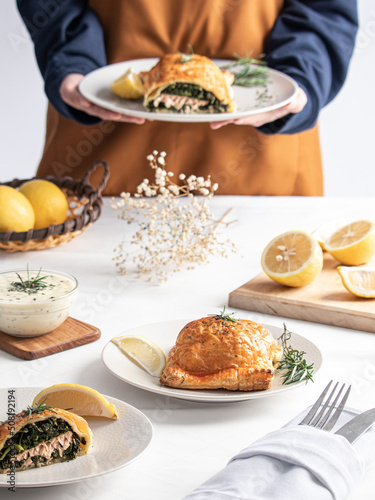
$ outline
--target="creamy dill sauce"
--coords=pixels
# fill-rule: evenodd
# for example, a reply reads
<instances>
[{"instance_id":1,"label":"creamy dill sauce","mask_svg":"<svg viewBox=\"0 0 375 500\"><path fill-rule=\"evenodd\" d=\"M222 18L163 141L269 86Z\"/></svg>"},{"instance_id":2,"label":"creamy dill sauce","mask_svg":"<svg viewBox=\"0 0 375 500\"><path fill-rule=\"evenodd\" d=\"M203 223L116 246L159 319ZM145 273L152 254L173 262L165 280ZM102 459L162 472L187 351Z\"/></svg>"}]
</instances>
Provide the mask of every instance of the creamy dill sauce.
<instances>
[{"instance_id":1,"label":"creamy dill sauce","mask_svg":"<svg viewBox=\"0 0 375 500\"><path fill-rule=\"evenodd\" d=\"M8 273L0 273L0 331L16 336L36 336L45 334L55 329L68 317L70 308L76 291L76 282L63 275L40 271L17 271L18 275L13 270ZM29 287L25 286L28 282L33 285Z\"/></svg>"},{"instance_id":2,"label":"creamy dill sauce","mask_svg":"<svg viewBox=\"0 0 375 500\"><path fill-rule=\"evenodd\" d=\"M43 278L43 282L46 286L39 289L27 289L21 292L16 285L11 285L14 284L20 283L20 280L16 273L13 272L8 274L0 275L0 301L11 302L16 302L26 304L43 301L51 301L71 291L75 286L74 282L62 276L47 274L41 272L38 276ZM34 272L29 272L29 277L26 270L25 272L17 272L24 282L34 279L39 274Z\"/></svg>"}]
</instances>

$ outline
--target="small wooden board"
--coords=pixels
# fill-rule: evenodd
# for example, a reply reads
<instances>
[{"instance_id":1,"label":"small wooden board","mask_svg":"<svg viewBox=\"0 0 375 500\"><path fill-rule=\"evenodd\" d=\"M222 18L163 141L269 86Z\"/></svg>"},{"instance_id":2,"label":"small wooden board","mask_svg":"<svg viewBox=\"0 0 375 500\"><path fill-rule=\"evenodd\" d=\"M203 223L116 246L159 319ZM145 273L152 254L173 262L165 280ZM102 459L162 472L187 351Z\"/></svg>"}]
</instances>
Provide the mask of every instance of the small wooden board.
<instances>
[{"instance_id":1,"label":"small wooden board","mask_svg":"<svg viewBox=\"0 0 375 500\"><path fill-rule=\"evenodd\" d=\"M325 255L323 270L315 281L308 286L297 288L289 288L275 282L262 273L229 294L229 306L262 313L303 320L370 332L375 332L375 299L368 299L356 297L346 290L336 269L338 262L328 255ZM368 265L374 268L374 262Z\"/></svg>"},{"instance_id":2,"label":"small wooden board","mask_svg":"<svg viewBox=\"0 0 375 500\"><path fill-rule=\"evenodd\" d=\"M0 332L0 349L20 358L29 360L44 357L59 352L90 343L100 338L101 334L100 330L93 326L75 319L68 317L62 325L50 333L37 337L27 337L29 338L16 337Z\"/></svg>"}]
</instances>

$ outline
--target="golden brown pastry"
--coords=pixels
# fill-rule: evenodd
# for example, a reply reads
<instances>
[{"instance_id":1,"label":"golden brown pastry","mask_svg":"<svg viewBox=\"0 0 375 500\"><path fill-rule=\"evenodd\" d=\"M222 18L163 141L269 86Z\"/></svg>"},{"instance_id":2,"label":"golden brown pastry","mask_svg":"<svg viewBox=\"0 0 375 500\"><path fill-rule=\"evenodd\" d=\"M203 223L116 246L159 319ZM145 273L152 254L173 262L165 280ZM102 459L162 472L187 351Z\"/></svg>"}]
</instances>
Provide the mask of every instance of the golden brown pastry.
<instances>
[{"instance_id":1,"label":"golden brown pastry","mask_svg":"<svg viewBox=\"0 0 375 500\"><path fill-rule=\"evenodd\" d=\"M57 462L71 460L88 452L90 448L92 439L92 433L85 419L69 411L56 408L46 407L46 405L39 405L16 415L0 425L0 473L6 473L11 469L17 471L48 465Z\"/></svg>"},{"instance_id":2,"label":"golden brown pastry","mask_svg":"<svg viewBox=\"0 0 375 500\"><path fill-rule=\"evenodd\" d=\"M269 331L264 327L250 320L240 320L226 319L222 316L211 316L202 318L189 323L182 329L177 338L176 343L171 350L160 380L162 384L172 387L186 389L221 389L249 391L268 389L271 385L274 377L274 369L273 364L281 359L282 349Z\"/></svg>"},{"instance_id":3,"label":"golden brown pastry","mask_svg":"<svg viewBox=\"0 0 375 500\"><path fill-rule=\"evenodd\" d=\"M201 55L195 54L185 57L179 52L162 56L159 61L150 71L142 73L143 81L145 90L144 105L149 111L160 112L201 113L209 113L232 112L237 108L232 98L231 84L233 83L234 75L227 71L223 71L210 59Z\"/></svg>"}]
</instances>

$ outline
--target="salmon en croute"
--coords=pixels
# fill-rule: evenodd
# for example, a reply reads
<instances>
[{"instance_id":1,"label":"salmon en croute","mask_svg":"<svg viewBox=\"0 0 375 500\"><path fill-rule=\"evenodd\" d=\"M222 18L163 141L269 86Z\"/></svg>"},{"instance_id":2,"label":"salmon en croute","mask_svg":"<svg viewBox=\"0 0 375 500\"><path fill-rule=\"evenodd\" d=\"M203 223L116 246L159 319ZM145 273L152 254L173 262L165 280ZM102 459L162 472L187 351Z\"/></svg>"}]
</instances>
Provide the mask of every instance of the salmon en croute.
<instances>
[{"instance_id":1,"label":"salmon en croute","mask_svg":"<svg viewBox=\"0 0 375 500\"><path fill-rule=\"evenodd\" d=\"M37 407L33 407L18 414L4 422L0 423L0 473L6 473L12 470L16 472L31 468L49 465L58 462L72 460L87 453L91 447L92 433L85 419L69 411L40 405Z\"/></svg>"},{"instance_id":2,"label":"salmon en croute","mask_svg":"<svg viewBox=\"0 0 375 500\"><path fill-rule=\"evenodd\" d=\"M203 318L190 322L182 329L177 338L176 343L171 350L160 380L162 384L170 387L186 389L221 389L246 391L265 390L271 386L275 371L274 364L281 359L283 352L276 340L268 330L259 324L249 320L233 320L217 315Z\"/></svg>"},{"instance_id":3,"label":"salmon en croute","mask_svg":"<svg viewBox=\"0 0 375 500\"><path fill-rule=\"evenodd\" d=\"M145 90L144 105L147 110L155 112L200 113L213 113L234 112L236 108L231 87L234 79L234 74L228 71L222 71L211 59L197 54L193 54L184 59L184 54L174 53L161 57L159 61L150 71L141 73Z\"/></svg>"}]
</instances>

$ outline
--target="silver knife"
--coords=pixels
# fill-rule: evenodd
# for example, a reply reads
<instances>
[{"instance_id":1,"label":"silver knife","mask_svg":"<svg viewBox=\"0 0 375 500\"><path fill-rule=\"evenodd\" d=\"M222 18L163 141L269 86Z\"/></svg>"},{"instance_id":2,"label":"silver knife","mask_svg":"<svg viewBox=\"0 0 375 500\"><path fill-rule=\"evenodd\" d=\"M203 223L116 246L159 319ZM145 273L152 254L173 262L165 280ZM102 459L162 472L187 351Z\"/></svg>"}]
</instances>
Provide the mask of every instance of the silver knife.
<instances>
[{"instance_id":1,"label":"silver knife","mask_svg":"<svg viewBox=\"0 0 375 500\"><path fill-rule=\"evenodd\" d=\"M347 423L342 426L335 434L341 435L344 437L352 444L370 428L375 422L375 408L366 411L358 415L351 420Z\"/></svg>"}]
</instances>

